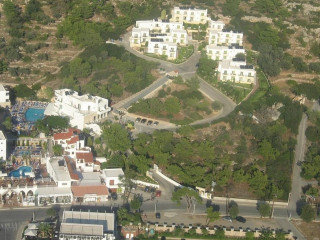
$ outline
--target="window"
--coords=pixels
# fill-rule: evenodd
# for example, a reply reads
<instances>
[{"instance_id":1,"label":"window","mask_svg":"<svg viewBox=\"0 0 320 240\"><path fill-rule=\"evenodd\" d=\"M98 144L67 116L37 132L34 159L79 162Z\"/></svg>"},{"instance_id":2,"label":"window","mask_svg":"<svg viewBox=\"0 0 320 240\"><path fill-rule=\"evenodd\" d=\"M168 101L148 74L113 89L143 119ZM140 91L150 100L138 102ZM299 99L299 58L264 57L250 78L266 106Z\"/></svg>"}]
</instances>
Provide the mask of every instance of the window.
<instances>
[{"instance_id":1,"label":"window","mask_svg":"<svg viewBox=\"0 0 320 240\"><path fill-rule=\"evenodd\" d=\"M109 185L112 185L110 186L114 185L114 180L110 180L109 183Z\"/></svg>"},{"instance_id":2,"label":"window","mask_svg":"<svg viewBox=\"0 0 320 240\"><path fill-rule=\"evenodd\" d=\"M204 13L201 13L201 16L204 16Z\"/></svg>"},{"instance_id":3,"label":"window","mask_svg":"<svg viewBox=\"0 0 320 240\"><path fill-rule=\"evenodd\" d=\"M67 183L62 183L63 186L67 185Z\"/></svg>"}]
</instances>

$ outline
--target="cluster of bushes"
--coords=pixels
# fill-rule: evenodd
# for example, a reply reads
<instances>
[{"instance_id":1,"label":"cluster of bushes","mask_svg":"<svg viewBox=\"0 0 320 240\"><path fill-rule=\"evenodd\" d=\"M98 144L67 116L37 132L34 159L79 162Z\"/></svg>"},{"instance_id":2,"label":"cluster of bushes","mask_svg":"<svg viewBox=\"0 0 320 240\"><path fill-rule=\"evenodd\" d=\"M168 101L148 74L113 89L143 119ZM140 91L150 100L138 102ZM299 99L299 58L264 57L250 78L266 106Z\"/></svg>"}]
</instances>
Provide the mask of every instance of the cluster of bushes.
<instances>
[{"instance_id":1,"label":"cluster of bushes","mask_svg":"<svg viewBox=\"0 0 320 240\"><path fill-rule=\"evenodd\" d=\"M310 100L318 100L320 96L320 81L318 80L316 80L314 84L308 83L303 83L299 84L296 82L291 80L290 83L291 87L290 89L293 93L297 95L301 95L305 96Z\"/></svg>"},{"instance_id":2,"label":"cluster of bushes","mask_svg":"<svg viewBox=\"0 0 320 240\"><path fill-rule=\"evenodd\" d=\"M24 46L26 53L33 53L40 49L44 47L48 47L48 44L41 42L40 43L32 44L25 45L25 48Z\"/></svg>"}]
</instances>

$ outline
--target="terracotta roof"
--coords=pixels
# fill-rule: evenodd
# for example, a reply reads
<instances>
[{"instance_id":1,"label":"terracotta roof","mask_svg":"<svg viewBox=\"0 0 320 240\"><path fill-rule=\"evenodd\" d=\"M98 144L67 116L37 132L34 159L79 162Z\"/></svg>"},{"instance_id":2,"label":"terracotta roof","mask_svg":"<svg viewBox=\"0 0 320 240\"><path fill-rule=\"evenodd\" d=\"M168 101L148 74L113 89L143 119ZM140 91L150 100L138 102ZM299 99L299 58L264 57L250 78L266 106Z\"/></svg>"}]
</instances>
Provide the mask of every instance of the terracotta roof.
<instances>
[{"instance_id":1,"label":"terracotta roof","mask_svg":"<svg viewBox=\"0 0 320 240\"><path fill-rule=\"evenodd\" d=\"M93 163L94 161L92 152L77 152L76 154L76 158L78 159L82 159L87 163Z\"/></svg>"},{"instance_id":2,"label":"terracotta roof","mask_svg":"<svg viewBox=\"0 0 320 240\"><path fill-rule=\"evenodd\" d=\"M76 136L72 137L68 142L67 140L67 144L73 144L79 141L79 136Z\"/></svg>"},{"instance_id":3,"label":"terracotta roof","mask_svg":"<svg viewBox=\"0 0 320 240\"><path fill-rule=\"evenodd\" d=\"M78 129L73 128L69 128L66 132L57 133L53 134L54 140L62 140L69 139L73 136L77 134L80 134L80 130Z\"/></svg>"},{"instance_id":4,"label":"terracotta roof","mask_svg":"<svg viewBox=\"0 0 320 240\"><path fill-rule=\"evenodd\" d=\"M101 196L105 195L104 196L109 194L107 187L104 185L99 185L95 186L71 186L71 188L72 192L75 197L82 197L86 194L95 194Z\"/></svg>"},{"instance_id":5,"label":"terracotta roof","mask_svg":"<svg viewBox=\"0 0 320 240\"><path fill-rule=\"evenodd\" d=\"M80 179L77 173L74 172L75 168L73 163L72 165L72 160L68 157L66 156L64 157L67 164L68 169L70 176L72 180L78 180Z\"/></svg>"}]
</instances>

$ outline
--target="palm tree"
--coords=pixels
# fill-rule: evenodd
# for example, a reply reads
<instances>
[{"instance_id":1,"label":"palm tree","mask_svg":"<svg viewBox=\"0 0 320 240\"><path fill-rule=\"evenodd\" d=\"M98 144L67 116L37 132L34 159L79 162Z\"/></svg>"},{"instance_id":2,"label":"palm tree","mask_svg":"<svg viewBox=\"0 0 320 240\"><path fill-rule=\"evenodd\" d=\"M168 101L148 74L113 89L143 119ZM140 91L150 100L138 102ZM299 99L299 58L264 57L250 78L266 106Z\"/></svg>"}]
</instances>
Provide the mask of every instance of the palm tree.
<instances>
[{"instance_id":1,"label":"palm tree","mask_svg":"<svg viewBox=\"0 0 320 240\"><path fill-rule=\"evenodd\" d=\"M47 223L40 223L39 226L39 233L42 238L46 237L50 237L51 235L52 230L51 226Z\"/></svg>"}]
</instances>

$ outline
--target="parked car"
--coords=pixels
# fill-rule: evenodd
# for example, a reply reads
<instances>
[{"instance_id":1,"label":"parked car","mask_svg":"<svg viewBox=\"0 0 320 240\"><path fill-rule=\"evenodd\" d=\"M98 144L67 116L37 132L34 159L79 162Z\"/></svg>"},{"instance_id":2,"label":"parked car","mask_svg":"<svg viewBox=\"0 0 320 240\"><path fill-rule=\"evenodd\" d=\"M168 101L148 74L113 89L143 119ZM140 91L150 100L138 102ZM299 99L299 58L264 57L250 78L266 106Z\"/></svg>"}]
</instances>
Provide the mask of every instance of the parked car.
<instances>
[{"instance_id":1,"label":"parked car","mask_svg":"<svg viewBox=\"0 0 320 240\"><path fill-rule=\"evenodd\" d=\"M245 218L241 216L237 216L236 219L238 222L245 223L246 221L246 219Z\"/></svg>"},{"instance_id":2,"label":"parked car","mask_svg":"<svg viewBox=\"0 0 320 240\"><path fill-rule=\"evenodd\" d=\"M157 190L155 194L156 197L161 197L161 191L159 190Z\"/></svg>"},{"instance_id":3,"label":"parked car","mask_svg":"<svg viewBox=\"0 0 320 240\"><path fill-rule=\"evenodd\" d=\"M148 186L146 186L144 190L145 192L149 192L150 191L150 187Z\"/></svg>"},{"instance_id":4,"label":"parked car","mask_svg":"<svg viewBox=\"0 0 320 240\"><path fill-rule=\"evenodd\" d=\"M154 121L150 120L147 122L147 125L151 125L153 122Z\"/></svg>"},{"instance_id":5,"label":"parked car","mask_svg":"<svg viewBox=\"0 0 320 240\"><path fill-rule=\"evenodd\" d=\"M151 187L150 190L150 192L154 193L155 191L156 193L156 189L153 187Z\"/></svg>"},{"instance_id":6,"label":"parked car","mask_svg":"<svg viewBox=\"0 0 320 240\"><path fill-rule=\"evenodd\" d=\"M136 118L135 122L138 123L142 120L141 119L139 116L138 118Z\"/></svg>"},{"instance_id":7,"label":"parked car","mask_svg":"<svg viewBox=\"0 0 320 240\"><path fill-rule=\"evenodd\" d=\"M112 193L111 196L112 201L113 200L117 200L118 196L117 198L117 193Z\"/></svg>"},{"instance_id":8,"label":"parked car","mask_svg":"<svg viewBox=\"0 0 320 240\"><path fill-rule=\"evenodd\" d=\"M161 217L160 213L158 212L154 215L156 215L156 219L160 219Z\"/></svg>"},{"instance_id":9,"label":"parked car","mask_svg":"<svg viewBox=\"0 0 320 240\"><path fill-rule=\"evenodd\" d=\"M154 126L158 126L159 124L158 120L157 122L156 120L153 124Z\"/></svg>"},{"instance_id":10,"label":"parked car","mask_svg":"<svg viewBox=\"0 0 320 240\"><path fill-rule=\"evenodd\" d=\"M147 119L143 119L142 118L141 123L146 123L147 121Z\"/></svg>"},{"instance_id":11,"label":"parked car","mask_svg":"<svg viewBox=\"0 0 320 240\"><path fill-rule=\"evenodd\" d=\"M232 222L232 221L231 217L227 216L226 216L222 218L223 220L227 221Z\"/></svg>"}]
</instances>

